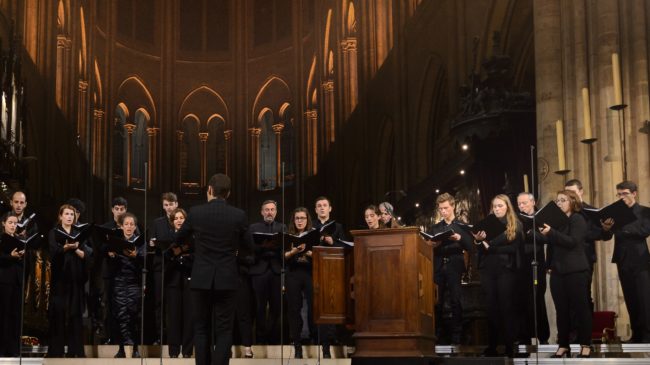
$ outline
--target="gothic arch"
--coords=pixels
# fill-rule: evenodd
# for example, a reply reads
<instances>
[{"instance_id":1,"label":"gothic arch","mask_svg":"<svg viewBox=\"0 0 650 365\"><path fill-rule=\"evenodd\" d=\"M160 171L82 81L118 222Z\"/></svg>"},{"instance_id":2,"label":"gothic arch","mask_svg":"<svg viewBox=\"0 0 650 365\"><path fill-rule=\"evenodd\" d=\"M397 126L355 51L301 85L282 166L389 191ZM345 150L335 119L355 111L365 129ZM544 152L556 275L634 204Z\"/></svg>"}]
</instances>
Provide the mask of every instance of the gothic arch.
<instances>
[{"instance_id":1,"label":"gothic arch","mask_svg":"<svg viewBox=\"0 0 650 365\"><path fill-rule=\"evenodd\" d=\"M306 97L305 99L307 104L307 108L313 108L315 104L317 104L312 101L312 95L311 95L313 87L315 74L316 64L316 55L312 55L312 62L310 68L309 75L307 81L306 93Z\"/></svg>"},{"instance_id":2,"label":"gothic arch","mask_svg":"<svg viewBox=\"0 0 650 365\"><path fill-rule=\"evenodd\" d=\"M118 88L117 96L120 101L128 106L132 110L137 110L141 108L147 110L150 116L149 125L147 126L156 126L156 109L155 104L150 92L141 79L136 76L132 76L123 81Z\"/></svg>"},{"instance_id":3,"label":"gothic arch","mask_svg":"<svg viewBox=\"0 0 650 365\"><path fill-rule=\"evenodd\" d=\"M218 92L206 86L201 86L191 91L184 99L179 110L179 118L183 118L189 114L193 114L201 123L205 122L206 124L201 126L200 130L205 130L207 127L207 123L214 114L219 115L224 121L226 128L230 128L230 121L228 108L224 100Z\"/></svg>"},{"instance_id":4,"label":"gothic arch","mask_svg":"<svg viewBox=\"0 0 650 365\"><path fill-rule=\"evenodd\" d=\"M94 72L95 80L96 92L94 95L94 101L95 105L101 105L101 104L103 100L103 88L101 75L99 66L96 58L94 61Z\"/></svg>"},{"instance_id":5,"label":"gothic arch","mask_svg":"<svg viewBox=\"0 0 650 365\"><path fill-rule=\"evenodd\" d=\"M425 159L422 159L422 163L435 160L430 155L434 149L430 146L438 138L445 133L443 129L449 126L445 124L442 116L445 112L443 105L446 100L442 100L447 90L446 77L446 72L444 68L444 63L439 55L435 54L431 54L428 58L422 70L420 87L420 91L418 96L416 121L417 129L415 136L418 140L413 144L417 150L413 153L420 156L429 156Z\"/></svg>"},{"instance_id":6,"label":"gothic arch","mask_svg":"<svg viewBox=\"0 0 650 365\"><path fill-rule=\"evenodd\" d=\"M259 126L259 117L264 108L268 108L274 111L273 119L279 119L277 112L283 104L292 100L292 97L290 89L287 83L277 76L271 76L265 82L256 95L252 111L252 119L253 127Z\"/></svg>"},{"instance_id":7,"label":"gothic arch","mask_svg":"<svg viewBox=\"0 0 650 365\"><path fill-rule=\"evenodd\" d=\"M59 0L57 10L57 23L58 33L61 34L65 34L66 28L66 11L65 6L62 0Z\"/></svg>"},{"instance_id":8,"label":"gothic arch","mask_svg":"<svg viewBox=\"0 0 650 365\"><path fill-rule=\"evenodd\" d=\"M79 52L80 53L79 68L79 73L80 77L85 78L86 70L87 43L86 34L86 28L84 10L83 6L80 6L80 26L81 44Z\"/></svg>"},{"instance_id":9,"label":"gothic arch","mask_svg":"<svg viewBox=\"0 0 650 365\"><path fill-rule=\"evenodd\" d=\"M330 8L327 12L326 24L325 28L324 37L323 42L324 40L323 51L323 65L328 65L329 52L330 48L331 27L332 13L332 9Z\"/></svg>"}]
</instances>

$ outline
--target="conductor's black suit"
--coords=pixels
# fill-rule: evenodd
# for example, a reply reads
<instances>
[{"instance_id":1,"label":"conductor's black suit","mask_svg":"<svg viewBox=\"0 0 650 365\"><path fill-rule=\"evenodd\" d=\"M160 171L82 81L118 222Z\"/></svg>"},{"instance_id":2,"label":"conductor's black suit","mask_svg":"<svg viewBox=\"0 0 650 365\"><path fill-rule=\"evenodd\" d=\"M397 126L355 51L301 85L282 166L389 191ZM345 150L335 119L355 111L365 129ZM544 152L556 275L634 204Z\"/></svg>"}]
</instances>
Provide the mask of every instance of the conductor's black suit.
<instances>
[{"instance_id":1,"label":"conductor's black suit","mask_svg":"<svg viewBox=\"0 0 650 365\"><path fill-rule=\"evenodd\" d=\"M191 209L185 222L177 234L177 242L182 243L194 233L195 251L191 284L193 313L195 334L196 365L219 364L228 364L232 339L232 332L237 290L240 284L237 256L238 250L250 251L250 242L246 239L248 226L245 212L227 204L225 200L217 198ZM214 343L210 340L214 337Z\"/></svg>"}]
</instances>

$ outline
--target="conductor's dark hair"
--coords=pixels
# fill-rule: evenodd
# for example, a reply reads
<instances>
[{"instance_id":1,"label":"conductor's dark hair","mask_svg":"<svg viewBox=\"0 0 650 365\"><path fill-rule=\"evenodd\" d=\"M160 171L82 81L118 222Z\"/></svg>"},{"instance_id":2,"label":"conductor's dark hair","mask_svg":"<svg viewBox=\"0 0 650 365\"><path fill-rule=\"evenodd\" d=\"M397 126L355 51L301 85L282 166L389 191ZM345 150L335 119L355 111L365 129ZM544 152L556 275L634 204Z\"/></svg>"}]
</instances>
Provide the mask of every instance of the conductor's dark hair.
<instances>
[{"instance_id":1,"label":"conductor's dark hair","mask_svg":"<svg viewBox=\"0 0 650 365\"><path fill-rule=\"evenodd\" d=\"M224 174L220 173L213 175L210 179L208 184L212 189L213 196L220 198L226 198L230 192L231 186L231 180L228 176Z\"/></svg>"},{"instance_id":2,"label":"conductor's dark hair","mask_svg":"<svg viewBox=\"0 0 650 365\"><path fill-rule=\"evenodd\" d=\"M128 204L127 200L123 197L117 197L113 198L111 207L119 206L123 206L126 208L128 208Z\"/></svg>"},{"instance_id":3,"label":"conductor's dark hair","mask_svg":"<svg viewBox=\"0 0 650 365\"><path fill-rule=\"evenodd\" d=\"M631 181L627 180L622 182L621 182L616 185L616 189L619 190L623 190L628 189L631 193L636 192L638 188L636 183L635 183Z\"/></svg>"},{"instance_id":4,"label":"conductor's dark hair","mask_svg":"<svg viewBox=\"0 0 650 365\"><path fill-rule=\"evenodd\" d=\"M567 181L564 186L566 187L575 186L580 190L584 189L583 188L582 182L580 180L576 179L572 179L568 181Z\"/></svg>"}]
</instances>

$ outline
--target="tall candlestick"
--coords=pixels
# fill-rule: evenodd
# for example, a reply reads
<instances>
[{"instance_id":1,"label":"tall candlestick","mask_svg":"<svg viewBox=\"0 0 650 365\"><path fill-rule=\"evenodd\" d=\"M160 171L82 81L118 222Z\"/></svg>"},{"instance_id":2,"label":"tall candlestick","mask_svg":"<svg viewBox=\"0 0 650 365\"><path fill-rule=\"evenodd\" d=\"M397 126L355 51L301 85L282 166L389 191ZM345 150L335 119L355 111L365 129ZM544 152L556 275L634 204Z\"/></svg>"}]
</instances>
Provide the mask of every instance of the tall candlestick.
<instances>
[{"instance_id":1,"label":"tall candlestick","mask_svg":"<svg viewBox=\"0 0 650 365\"><path fill-rule=\"evenodd\" d=\"M524 190L524 192L529 192L528 177L527 173L526 175L525 173L523 176Z\"/></svg>"},{"instance_id":2,"label":"tall candlestick","mask_svg":"<svg viewBox=\"0 0 650 365\"><path fill-rule=\"evenodd\" d=\"M583 112L584 135L584 139L587 140L592 138L591 122L590 111L589 92L587 88L582 88Z\"/></svg>"},{"instance_id":3,"label":"tall candlestick","mask_svg":"<svg viewBox=\"0 0 650 365\"><path fill-rule=\"evenodd\" d=\"M564 138L563 131L563 124L562 120L556 120L556 134L557 142L558 164L558 170L562 171L566 169L565 158Z\"/></svg>"},{"instance_id":4,"label":"tall candlestick","mask_svg":"<svg viewBox=\"0 0 650 365\"><path fill-rule=\"evenodd\" d=\"M620 66L618 53L612 53L612 69L613 77L614 99L614 105L622 105L623 103L622 98L622 94L620 74Z\"/></svg>"}]
</instances>

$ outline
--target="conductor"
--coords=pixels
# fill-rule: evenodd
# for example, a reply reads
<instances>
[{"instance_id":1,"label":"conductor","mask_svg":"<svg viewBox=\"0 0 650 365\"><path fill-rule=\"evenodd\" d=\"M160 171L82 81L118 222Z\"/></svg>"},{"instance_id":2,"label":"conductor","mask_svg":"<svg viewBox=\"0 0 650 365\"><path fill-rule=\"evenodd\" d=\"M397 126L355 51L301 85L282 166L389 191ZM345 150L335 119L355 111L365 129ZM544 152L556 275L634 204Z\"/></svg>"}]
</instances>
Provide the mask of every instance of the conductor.
<instances>
[{"instance_id":1,"label":"conductor","mask_svg":"<svg viewBox=\"0 0 650 365\"><path fill-rule=\"evenodd\" d=\"M192 271L192 279L190 285L194 327L197 365L218 364L228 364L232 339L233 316L235 311L236 295L240 282L236 253L251 250L250 242L247 238L247 219L244 211L227 204L226 200L230 194L231 180L226 174L215 174L209 180L207 194L207 203L192 208L176 237L177 244L184 243L190 236L194 235L195 258Z\"/></svg>"}]
</instances>

